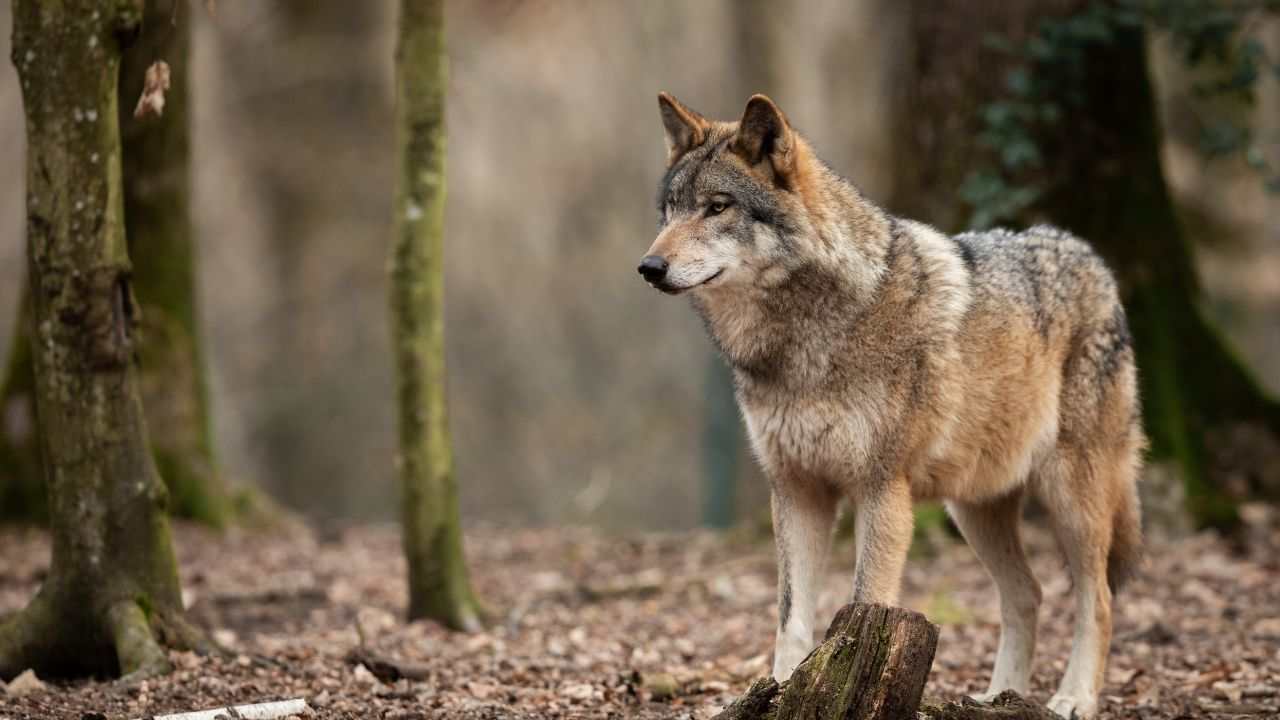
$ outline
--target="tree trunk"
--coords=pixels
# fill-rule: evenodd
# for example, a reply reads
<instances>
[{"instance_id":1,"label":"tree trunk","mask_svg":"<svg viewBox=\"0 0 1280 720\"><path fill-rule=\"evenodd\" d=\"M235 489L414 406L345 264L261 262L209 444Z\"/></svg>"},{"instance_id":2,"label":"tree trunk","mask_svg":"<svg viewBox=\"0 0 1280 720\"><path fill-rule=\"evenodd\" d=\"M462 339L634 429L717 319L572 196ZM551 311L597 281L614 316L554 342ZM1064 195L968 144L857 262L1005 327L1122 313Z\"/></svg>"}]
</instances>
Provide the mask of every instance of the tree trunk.
<instances>
[{"instance_id":1,"label":"tree trunk","mask_svg":"<svg viewBox=\"0 0 1280 720\"><path fill-rule=\"evenodd\" d=\"M141 393L157 465L169 489L172 513L220 526L227 521L231 504L215 465L204 356L198 325L193 234L190 216L189 75L190 4L177 0L150 0L145 3L141 34L122 57L119 88L123 101L120 108L125 217L129 252L133 262L133 285L141 305L138 345ZM132 102L142 90L146 69L157 59L168 62L172 81L161 117L134 119Z\"/></svg>"},{"instance_id":2,"label":"tree trunk","mask_svg":"<svg viewBox=\"0 0 1280 720\"><path fill-rule=\"evenodd\" d=\"M121 60L119 91L124 100L120 108L125 223L133 266L132 284L139 301L139 331L136 341L140 364L140 388L157 464L170 492L171 513L221 527L229 519L230 507L228 492L217 473L214 458L204 360L197 323L193 242L189 208L189 131L188 94L189 10L178 0L146 2L140 33ZM29 326L29 303L24 289L15 339L0 398L0 519L39 521L47 519L38 439L28 418L34 418L32 358L24 334ZM146 69L156 60L164 60L170 65L172 82L161 118L134 119L132 101L140 94Z\"/></svg>"},{"instance_id":3,"label":"tree trunk","mask_svg":"<svg viewBox=\"0 0 1280 720\"><path fill-rule=\"evenodd\" d=\"M1237 522L1235 499L1215 472L1217 439L1241 426L1259 427L1274 435L1280 428L1280 408L1262 389L1199 308L1200 293L1191 246L1179 224L1160 161L1161 136L1147 65L1143 30L1120 26L1109 41L1096 42L1086 51L1078 102L1067 110L1072 120L1055 125L1054 137L1042 137L1050 190L1022 214L1023 223L1047 220L1073 231L1093 244L1117 273L1137 352L1145 425L1152 442L1152 459L1175 467L1186 496L1186 509L1198 526L1231 527ZM957 192L969 172L992 164L991 152L972 140L982 133L981 108L1004 94L1006 73L1019 62L993 49L970 29L980 25L1018 45L1044 20L1083 10L1083 0L1061 0L1043 5L945 1L914 4L911 15L912 56L904 76L898 143L903 171L895 189L892 209L955 232L965 216ZM1260 454L1253 462L1266 463L1275 459Z\"/></svg>"},{"instance_id":4,"label":"tree trunk","mask_svg":"<svg viewBox=\"0 0 1280 720\"><path fill-rule=\"evenodd\" d=\"M443 21L443 0L402 0L396 61L396 105L397 181L393 242L390 266L394 350L397 362L400 448L398 463L403 495L403 539L409 570L409 618L432 618L454 629L477 630L482 612L470 586L464 557L446 411L443 312L443 271L445 187L445 99L447 76Z\"/></svg>"},{"instance_id":5,"label":"tree trunk","mask_svg":"<svg viewBox=\"0 0 1280 720\"><path fill-rule=\"evenodd\" d=\"M913 717L920 700L936 648L938 629L919 614L905 609L863 604L850 604L841 609L829 627L824 642L798 666L790 679L780 685L769 679L757 681L747 693L718 716L719 720L745 720L769 718L775 720L896 720Z\"/></svg>"},{"instance_id":6,"label":"tree trunk","mask_svg":"<svg viewBox=\"0 0 1280 720\"><path fill-rule=\"evenodd\" d=\"M138 31L142 4L117 0L15 0L13 55L22 85L27 133L28 282L31 290L36 403L51 517L52 559L48 576L30 605L0 626L0 677L10 677L29 667L46 676L118 673L142 677L168 668L161 642L190 646L199 638L183 619L178 577L165 512L166 490L156 471L146 436L135 357L136 311L124 232L116 85L123 39Z\"/></svg>"},{"instance_id":7,"label":"tree trunk","mask_svg":"<svg viewBox=\"0 0 1280 720\"><path fill-rule=\"evenodd\" d=\"M47 518L47 495L41 475L38 425L36 421L34 377L31 354L30 302L25 282L21 292L13 341L0 386L0 521L38 522Z\"/></svg>"},{"instance_id":8,"label":"tree trunk","mask_svg":"<svg viewBox=\"0 0 1280 720\"><path fill-rule=\"evenodd\" d=\"M1070 175L1041 203L1044 211L1095 244L1118 274L1138 355L1145 425L1152 442L1152 458L1175 463L1183 480L1189 511L1200 526L1227 528L1237 524L1236 500L1212 473L1215 445L1238 424L1254 425L1275 433L1280 430L1280 407L1267 395L1200 308L1200 288L1193 258L1193 250L1180 225L1160 161L1161 133L1147 66L1144 32L1137 29L1120 29L1114 41L1088 54L1083 106L1093 125L1090 141L1070 163Z\"/></svg>"}]
</instances>

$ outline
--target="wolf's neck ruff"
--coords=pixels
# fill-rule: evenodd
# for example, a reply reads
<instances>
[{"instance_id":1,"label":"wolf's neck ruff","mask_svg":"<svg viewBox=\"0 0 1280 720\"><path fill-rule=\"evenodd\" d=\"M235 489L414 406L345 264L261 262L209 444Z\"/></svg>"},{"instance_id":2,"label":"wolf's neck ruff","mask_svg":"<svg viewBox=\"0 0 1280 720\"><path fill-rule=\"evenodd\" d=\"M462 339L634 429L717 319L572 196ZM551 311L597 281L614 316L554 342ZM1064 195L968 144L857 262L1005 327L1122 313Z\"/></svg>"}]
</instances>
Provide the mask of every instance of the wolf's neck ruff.
<instances>
[{"instance_id":1,"label":"wolf's neck ruff","mask_svg":"<svg viewBox=\"0 0 1280 720\"><path fill-rule=\"evenodd\" d=\"M893 281L889 266L893 262L895 220L863 198L855 188L813 159L814 168L839 183L840 193L829 192L811 212L814 221L792 221L788 232L773 231L782 254L760 270L755 282L748 287L714 287L693 292L691 300L722 355L735 371L741 386L770 385L796 390L822 387L829 379L821 370L829 366L828 346L813 342L814 338L830 338L833 344L855 332L865 317L878 312L886 294L885 283Z\"/></svg>"}]
</instances>

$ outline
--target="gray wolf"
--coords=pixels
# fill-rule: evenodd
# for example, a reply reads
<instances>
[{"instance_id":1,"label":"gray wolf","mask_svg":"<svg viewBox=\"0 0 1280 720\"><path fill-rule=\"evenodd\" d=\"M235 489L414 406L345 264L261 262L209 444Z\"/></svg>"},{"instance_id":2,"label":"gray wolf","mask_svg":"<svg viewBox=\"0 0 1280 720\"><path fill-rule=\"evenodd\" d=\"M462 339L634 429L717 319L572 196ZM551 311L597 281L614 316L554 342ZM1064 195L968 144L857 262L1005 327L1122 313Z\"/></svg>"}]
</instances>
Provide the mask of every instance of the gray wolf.
<instances>
[{"instance_id":1,"label":"gray wolf","mask_svg":"<svg viewBox=\"0 0 1280 720\"><path fill-rule=\"evenodd\" d=\"M940 499L998 587L1002 624L989 695L1008 689L1028 692L1041 594L1019 540L1020 510L1026 495L1039 497L1065 557L1075 602L1074 644L1063 680L1048 706L1063 717L1094 715L1110 640L1112 593L1139 562L1141 535L1136 479L1146 442L1141 426L1133 346L1113 275L1085 242L1050 226L947 236L924 224L889 215L823 163L769 97L752 96L739 122L711 121L664 93L658 99L669 155L658 198L661 229L638 269L653 288L688 297L735 376L737 398L756 454L770 479L779 569L778 618L773 675L784 680L814 646L816 588L839 501L847 498L855 513L856 564L852 600L895 605L911 535L913 500Z\"/></svg>"}]
</instances>

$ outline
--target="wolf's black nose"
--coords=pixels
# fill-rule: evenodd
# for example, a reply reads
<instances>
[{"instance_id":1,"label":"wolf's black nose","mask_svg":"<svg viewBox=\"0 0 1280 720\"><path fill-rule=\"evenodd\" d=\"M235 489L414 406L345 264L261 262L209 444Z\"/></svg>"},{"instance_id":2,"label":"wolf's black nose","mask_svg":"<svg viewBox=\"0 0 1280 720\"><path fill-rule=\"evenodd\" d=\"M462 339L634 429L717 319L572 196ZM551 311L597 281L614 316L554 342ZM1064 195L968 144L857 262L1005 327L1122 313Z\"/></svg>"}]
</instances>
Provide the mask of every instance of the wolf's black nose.
<instances>
[{"instance_id":1,"label":"wolf's black nose","mask_svg":"<svg viewBox=\"0 0 1280 720\"><path fill-rule=\"evenodd\" d=\"M643 257L638 268L638 272L649 282L656 282L662 280L665 276L669 268L669 264L663 257L654 255Z\"/></svg>"}]
</instances>

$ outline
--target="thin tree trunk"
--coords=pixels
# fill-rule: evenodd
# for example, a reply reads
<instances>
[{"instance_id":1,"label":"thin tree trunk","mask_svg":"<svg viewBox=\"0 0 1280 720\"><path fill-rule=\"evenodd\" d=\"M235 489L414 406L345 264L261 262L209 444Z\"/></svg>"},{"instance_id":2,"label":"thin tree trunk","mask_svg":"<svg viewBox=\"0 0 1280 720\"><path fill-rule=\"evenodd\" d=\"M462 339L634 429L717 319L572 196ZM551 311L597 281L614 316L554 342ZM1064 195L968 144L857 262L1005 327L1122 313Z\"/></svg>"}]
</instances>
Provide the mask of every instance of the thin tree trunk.
<instances>
[{"instance_id":1,"label":"thin tree trunk","mask_svg":"<svg viewBox=\"0 0 1280 720\"><path fill-rule=\"evenodd\" d=\"M443 272L445 185L445 98L447 79L442 0L402 0L396 61L397 105L396 111L397 185L391 265L391 305L398 378L400 453L398 464L403 493L403 540L409 569L409 618L432 618L454 629L473 630L480 626L481 610L470 586L464 557L446 411L443 312Z\"/></svg>"},{"instance_id":2,"label":"thin tree trunk","mask_svg":"<svg viewBox=\"0 0 1280 720\"><path fill-rule=\"evenodd\" d=\"M125 217L130 255L133 261L133 284L140 303L141 316L138 349L141 371L140 386L156 461L169 489L172 513L218 526L228 521L229 498L215 465L204 356L199 332L195 282L195 255L190 210L190 125L188 108L190 25L191 5L183 0L148 0L140 35L122 57L119 90L123 100L120 110ZM157 59L168 62L172 81L161 118L134 119L131 101L141 92L147 68Z\"/></svg>"},{"instance_id":3,"label":"thin tree trunk","mask_svg":"<svg viewBox=\"0 0 1280 720\"><path fill-rule=\"evenodd\" d=\"M231 506L226 488L216 470L206 383L206 370L197 321L193 240L189 209L190 194L188 88L189 8L179 0L146 2L141 29L134 44L123 53L119 81L125 223L133 266L132 283L141 306L137 350L140 360L140 387L157 463L169 489L171 513L221 527L228 519ZM28 418L34 419L32 358L25 335L29 326L30 304L24 287L14 342L0 398L0 519L42 521L47 518L38 439ZM172 82L161 118L134 119L132 102L141 92L146 68L158 59L170 65Z\"/></svg>"},{"instance_id":4,"label":"thin tree trunk","mask_svg":"<svg viewBox=\"0 0 1280 720\"><path fill-rule=\"evenodd\" d=\"M124 231L117 101L120 42L138 30L142 4L117 0L15 0L13 56L22 84L27 134L28 283L31 290L36 402L51 516L52 560L48 576L30 605L0 626L0 677L11 677L28 667L48 676L117 673L143 677L169 668L160 641L178 645L196 644L198 636L183 619L178 577L165 513L166 491L156 471L146 436L135 357L136 310Z\"/></svg>"}]
</instances>

